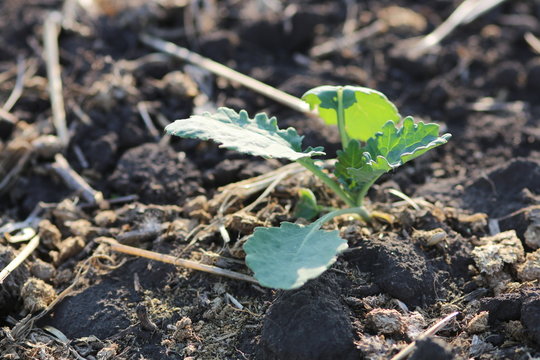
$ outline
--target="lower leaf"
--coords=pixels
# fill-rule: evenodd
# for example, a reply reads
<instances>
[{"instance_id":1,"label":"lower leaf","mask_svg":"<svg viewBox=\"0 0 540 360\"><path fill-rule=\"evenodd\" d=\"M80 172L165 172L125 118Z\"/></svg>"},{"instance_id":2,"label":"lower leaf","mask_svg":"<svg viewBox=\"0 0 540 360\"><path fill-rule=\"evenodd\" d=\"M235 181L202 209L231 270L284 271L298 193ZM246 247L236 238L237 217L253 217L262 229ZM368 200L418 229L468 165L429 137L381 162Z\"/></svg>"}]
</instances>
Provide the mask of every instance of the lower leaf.
<instances>
[{"instance_id":1,"label":"lower leaf","mask_svg":"<svg viewBox=\"0 0 540 360\"><path fill-rule=\"evenodd\" d=\"M246 262L249 268L254 272L254 276L263 286L280 289L292 289L300 287L309 280L317 277L329 268L336 260L336 256L348 247L347 242L340 237L337 230L332 231L320 230L320 223L316 222L307 226L303 226L288 222L282 222L279 228L270 228L258 227L242 248L246 253Z\"/></svg>"}]
</instances>

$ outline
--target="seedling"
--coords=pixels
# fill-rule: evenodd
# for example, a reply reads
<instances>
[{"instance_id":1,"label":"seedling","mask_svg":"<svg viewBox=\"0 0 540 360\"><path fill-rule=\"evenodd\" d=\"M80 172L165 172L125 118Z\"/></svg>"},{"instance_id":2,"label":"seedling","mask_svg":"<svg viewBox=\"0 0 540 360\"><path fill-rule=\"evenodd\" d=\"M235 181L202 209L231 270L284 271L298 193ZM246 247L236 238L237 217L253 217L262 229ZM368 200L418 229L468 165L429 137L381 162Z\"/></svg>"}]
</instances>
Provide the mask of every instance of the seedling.
<instances>
[{"instance_id":1,"label":"seedling","mask_svg":"<svg viewBox=\"0 0 540 360\"><path fill-rule=\"evenodd\" d=\"M343 148L338 153L334 174L328 174L312 157L325 155L323 147L302 149L302 138L293 127L283 130L278 128L276 118L261 113L250 119L245 110L239 112L226 108L221 108L214 114L193 115L188 119L177 120L164 129L170 134L182 137L210 140L220 143L222 147L253 155L269 158L283 158L298 162L320 179L346 203L346 208L331 211L307 226L285 222L274 228L257 227L243 246L246 256L246 262L261 285L273 288L288 289L298 288L310 279L316 278L334 263L338 254L347 248L347 242L340 237L337 230L331 231L322 230L321 225L341 214L356 213L368 221L371 216L362 204L369 189L381 175L394 169L432 149L447 142L451 134L439 135L439 125L432 123L414 122L412 117L406 117L399 127L400 116L395 106L380 92L363 87L345 86L321 86L308 91L302 98L328 124L337 124ZM311 193L304 192L301 196L304 208L311 207L310 216L321 211Z\"/></svg>"}]
</instances>

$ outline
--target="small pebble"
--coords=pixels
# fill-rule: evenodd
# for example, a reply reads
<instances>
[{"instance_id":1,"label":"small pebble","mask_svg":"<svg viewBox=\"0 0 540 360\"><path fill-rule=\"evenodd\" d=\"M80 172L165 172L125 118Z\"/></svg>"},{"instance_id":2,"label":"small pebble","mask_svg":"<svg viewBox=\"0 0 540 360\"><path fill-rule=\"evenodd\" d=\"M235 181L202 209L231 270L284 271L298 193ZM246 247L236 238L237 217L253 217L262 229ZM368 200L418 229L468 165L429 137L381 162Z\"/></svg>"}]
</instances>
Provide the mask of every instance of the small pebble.
<instances>
[{"instance_id":1,"label":"small pebble","mask_svg":"<svg viewBox=\"0 0 540 360\"><path fill-rule=\"evenodd\" d=\"M110 226L116 222L117 220L117 215L114 211L110 210L103 210L105 211L101 211L94 217L94 221L98 226L102 227L106 227Z\"/></svg>"},{"instance_id":2,"label":"small pebble","mask_svg":"<svg viewBox=\"0 0 540 360\"><path fill-rule=\"evenodd\" d=\"M467 323L466 330L469 334L479 334L485 332L488 328L488 326L489 312L485 311L481 311L480 313L476 315Z\"/></svg>"},{"instance_id":3,"label":"small pebble","mask_svg":"<svg viewBox=\"0 0 540 360\"><path fill-rule=\"evenodd\" d=\"M389 309L375 309L366 314L366 319L368 323L373 329L379 333L384 334L392 334L401 333L405 330L405 325L401 315L397 310Z\"/></svg>"},{"instance_id":4,"label":"small pebble","mask_svg":"<svg viewBox=\"0 0 540 360\"><path fill-rule=\"evenodd\" d=\"M61 234L59 229L47 219L43 219L45 220L41 220L38 226L38 234L40 238L41 243L50 249L58 249L61 241Z\"/></svg>"},{"instance_id":5,"label":"small pebble","mask_svg":"<svg viewBox=\"0 0 540 360\"><path fill-rule=\"evenodd\" d=\"M524 281L540 281L540 248L535 251L527 254L524 263L519 265L518 268L517 274L520 279Z\"/></svg>"},{"instance_id":6,"label":"small pebble","mask_svg":"<svg viewBox=\"0 0 540 360\"><path fill-rule=\"evenodd\" d=\"M55 274L55 269L53 265L49 263L45 262L40 259L35 260L32 265L30 270L32 275L40 280L49 281L52 279Z\"/></svg>"},{"instance_id":7,"label":"small pebble","mask_svg":"<svg viewBox=\"0 0 540 360\"><path fill-rule=\"evenodd\" d=\"M23 298L25 311L26 310L31 313L39 311L44 309L56 298L56 293L53 287L42 280L35 278L29 278L25 283L21 291L21 297Z\"/></svg>"}]
</instances>

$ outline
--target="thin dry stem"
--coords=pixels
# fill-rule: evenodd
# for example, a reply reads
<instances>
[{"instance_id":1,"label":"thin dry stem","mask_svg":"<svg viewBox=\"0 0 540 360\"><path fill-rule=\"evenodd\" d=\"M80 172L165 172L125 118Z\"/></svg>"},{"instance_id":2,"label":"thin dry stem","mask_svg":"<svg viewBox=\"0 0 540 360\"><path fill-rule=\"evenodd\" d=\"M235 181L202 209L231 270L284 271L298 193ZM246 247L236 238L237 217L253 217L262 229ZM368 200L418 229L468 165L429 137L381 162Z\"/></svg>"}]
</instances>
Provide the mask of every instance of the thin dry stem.
<instances>
[{"instance_id":1,"label":"thin dry stem","mask_svg":"<svg viewBox=\"0 0 540 360\"><path fill-rule=\"evenodd\" d=\"M63 155L59 153L55 155L55 162L50 167L58 174L71 189L80 192L81 196L86 202L94 204L103 202L103 197L102 193L95 190L77 173L73 170Z\"/></svg>"},{"instance_id":2,"label":"thin dry stem","mask_svg":"<svg viewBox=\"0 0 540 360\"><path fill-rule=\"evenodd\" d=\"M525 41L526 41L536 54L540 54L540 39L530 32L526 32L524 36Z\"/></svg>"},{"instance_id":3,"label":"thin dry stem","mask_svg":"<svg viewBox=\"0 0 540 360\"><path fill-rule=\"evenodd\" d=\"M61 14L58 12L52 12L45 18L44 29L44 35L45 59L47 67L47 72L51 102L53 122L60 140L66 147L69 141L69 136L66 123L66 117L62 89L61 70L60 72L59 56L58 37L60 29L61 19Z\"/></svg>"},{"instance_id":4,"label":"thin dry stem","mask_svg":"<svg viewBox=\"0 0 540 360\"><path fill-rule=\"evenodd\" d=\"M403 349L390 360L401 360L406 358L414 349L416 342L417 341L433 335L439 331L445 326L455 317L460 313L458 312L453 312L426 330L414 341Z\"/></svg>"},{"instance_id":5,"label":"thin dry stem","mask_svg":"<svg viewBox=\"0 0 540 360\"><path fill-rule=\"evenodd\" d=\"M232 271L223 269L218 267L199 263L194 261L177 258L173 256L162 254L155 252L141 249L121 244L114 240L110 239L103 239L100 241L109 244L114 252L115 251L127 254L146 258L182 267L205 272L238 280L246 281L254 284L258 284L258 281L254 278L250 276Z\"/></svg>"},{"instance_id":6,"label":"thin dry stem","mask_svg":"<svg viewBox=\"0 0 540 360\"><path fill-rule=\"evenodd\" d=\"M0 284L2 284L7 277L36 249L39 244L40 240L39 236L35 235L30 241L14 259L0 272Z\"/></svg>"},{"instance_id":7,"label":"thin dry stem","mask_svg":"<svg viewBox=\"0 0 540 360\"><path fill-rule=\"evenodd\" d=\"M464 0L445 21L429 34L411 43L409 38L398 45L405 55L411 58L417 58L423 55L438 44L455 30L460 25L469 23L488 11L505 1L506 0Z\"/></svg>"},{"instance_id":8,"label":"thin dry stem","mask_svg":"<svg viewBox=\"0 0 540 360\"><path fill-rule=\"evenodd\" d=\"M377 20L371 24L355 32L346 35L339 39L333 39L313 47L309 52L310 56L315 58L324 56L343 49L353 46L363 40L373 36L385 30L387 25L381 20Z\"/></svg>"},{"instance_id":9,"label":"thin dry stem","mask_svg":"<svg viewBox=\"0 0 540 360\"><path fill-rule=\"evenodd\" d=\"M309 113L309 106L300 99L236 71L226 66L212 60L204 57L187 49L163 40L143 33L140 38L142 42L151 47L179 58L190 63L203 68L227 79L238 83L289 107L300 112Z\"/></svg>"},{"instance_id":10,"label":"thin dry stem","mask_svg":"<svg viewBox=\"0 0 540 360\"><path fill-rule=\"evenodd\" d=\"M2 108L4 111L8 112L11 110L22 94L24 86L25 72L26 62L23 57L19 57L17 64L17 76L15 85L10 95Z\"/></svg>"}]
</instances>

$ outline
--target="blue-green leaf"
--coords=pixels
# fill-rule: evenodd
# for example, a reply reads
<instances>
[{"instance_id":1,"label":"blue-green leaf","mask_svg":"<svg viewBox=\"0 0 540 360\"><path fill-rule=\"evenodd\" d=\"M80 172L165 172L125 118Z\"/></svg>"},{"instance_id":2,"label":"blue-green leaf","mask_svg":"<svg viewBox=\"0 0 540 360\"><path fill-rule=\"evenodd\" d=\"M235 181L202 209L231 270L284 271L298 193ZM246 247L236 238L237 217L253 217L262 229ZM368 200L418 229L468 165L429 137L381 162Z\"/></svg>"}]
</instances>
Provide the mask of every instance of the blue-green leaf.
<instances>
[{"instance_id":1,"label":"blue-green leaf","mask_svg":"<svg viewBox=\"0 0 540 360\"><path fill-rule=\"evenodd\" d=\"M310 90L303 95L302 99L308 103L311 109L317 109L320 117L328 124L337 124L338 90L342 89L342 97L345 119L345 129L350 138L365 141L379 131L386 122L390 120L398 122L400 118L398 111L394 104L388 100L386 96L380 92L369 88L354 86L321 86Z\"/></svg>"},{"instance_id":2,"label":"blue-green leaf","mask_svg":"<svg viewBox=\"0 0 540 360\"><path fill-rule=\"evenodd\" d=\"M258 114L251 120L246 111L242 110L238 113L231 109L225 108L219 108L217 112L213 114L194 115L187 119L176 120L165 128L168 133L175 136L205 140L211 140L220 143L222 147L253 155L269 158L285 158L293 161L303 158L325 154L322 147L312 148L302 151L301 145L303 137L298 134L295 129L291 128L280 130L277 125L276 117L269 118L265 113Z\"/></svg>"},{"instance_id":3,"label":"blue-green leaf","mask_svg":"<svg viewBox=\"0 0 540 360\"><path fill-rule=\"evenodd\" d=\"M243 248L246 253L246 262L249 268L254 272L254 276L263 286L281 289L292 289L300 287L307 281L320 275L334 263L338 254L347 248L347 242L339 237L338 231L327 231L319 229L320 223L316 222L307 226L303 226L288 222L282 222L279 228L268 228L258 227L244 245Z\"/></svg>"}]
</instances>

